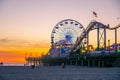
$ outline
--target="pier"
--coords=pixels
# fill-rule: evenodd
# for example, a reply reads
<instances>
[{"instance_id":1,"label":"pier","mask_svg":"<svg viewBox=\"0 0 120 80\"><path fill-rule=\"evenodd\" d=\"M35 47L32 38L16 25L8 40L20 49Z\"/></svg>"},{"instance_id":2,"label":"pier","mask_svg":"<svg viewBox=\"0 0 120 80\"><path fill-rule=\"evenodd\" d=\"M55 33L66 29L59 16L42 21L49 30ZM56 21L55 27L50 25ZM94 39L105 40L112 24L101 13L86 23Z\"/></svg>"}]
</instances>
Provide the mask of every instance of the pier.
<instances>
[{"instance_id":1,"label":"pier","mask_svg":"<svg viewBox=\"0 0 120 80\"><path fill-rule=\"evenodd\" d=\"M120 67L120 43L117 42L117 29L119 29L120 25L120 24L114 27L110 27L109 23L108 25L106 25L104 24L95 20L91 21L85 29L78 21L76 21L71 19L68 19L61 21L55 25L51 34L51 47L47 55L45 55L39 58L37 57L27 57L26 60L28 64L33 65L31 64L38 66L36 65L40 65L42 63L44 65L60 65L63 63L67 65L85 66L90 67L112 67L117 66L115 67ZM97 37L95 37L97 40L97 49L93 48L93 45L89 44L89 38L90 40L89 33L94 30L97 30L96 35L97 33ZM110 41L111 40L106 40L106 35L107 31L105 30L114 30L114 40L115 42L110 45ZM64 28L66 26L67 24L67 28ZM107 41L108 41L108 45L107 46ZM77 33L75 32L79 32L79 34ZM72 36L75 35L77 36ZM74 27L71 27L72 26ZM62 28L63 27L63 30ZM79 28L76 28L77 27Z\"/></svg>"}]
</instances>

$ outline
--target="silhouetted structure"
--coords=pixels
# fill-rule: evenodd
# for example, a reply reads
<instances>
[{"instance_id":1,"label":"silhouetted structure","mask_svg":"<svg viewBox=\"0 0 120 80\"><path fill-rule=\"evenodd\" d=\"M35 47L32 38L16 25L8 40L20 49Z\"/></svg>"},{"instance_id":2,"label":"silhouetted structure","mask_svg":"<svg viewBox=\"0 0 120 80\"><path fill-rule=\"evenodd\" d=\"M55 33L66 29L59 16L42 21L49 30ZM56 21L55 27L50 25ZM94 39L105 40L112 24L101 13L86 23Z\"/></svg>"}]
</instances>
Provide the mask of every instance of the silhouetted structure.
<instances>
[{"instance_id":1,"label":"silhouetted structure","mask_svg":"<svg viewBox=\"0 0 120 80\"><path fill-rule=\"evenodd\" d=\"M67 19L58 23L54 28L52 32L51 39L51 43L52 45L50 50L49 51L49 55L43 56L42 58L34 57L30 57L26 58L26 59L28 63L36 65L38 63L42 62L44 66L45 65L61 65L62 63L70 65L90 66L106 67L109 66L119 66L120 59L119 48L120 50L120 45L118 45L117 40L117 30L120 26L120 24L119 24L115 27L111 28L109 24L108 25L104 25L104 24L95 20L91 21L88 26L87 26L85 30L84 27L77 21L71 19ZM97 47L95 50L92 45L89 44L89 35L90 31L94 31L92 30L97 30ZM114 30L115 32L115 40L114 45L110 45L110 40L108 40L108 46L106 46L106 29L110 30ZM73 30L73 28L69 30L66 30L66 33L64 28L63 30L62 27L75 27L78 29L81 29L82 32L75 38L77 40L73 40L73 37L75 34L73 35L74 32L77 32ZM58 39L61 34L62 36L62 38ZM63 65L63 69L65 66L66 65ZM62 29L60 32L59 29ZM78 28L76 26L80 26ZM96 14L97 15L95 12L94 15ZM74 26L70 26L73 25L75 25Z\"/></svg>"}]
</instances>

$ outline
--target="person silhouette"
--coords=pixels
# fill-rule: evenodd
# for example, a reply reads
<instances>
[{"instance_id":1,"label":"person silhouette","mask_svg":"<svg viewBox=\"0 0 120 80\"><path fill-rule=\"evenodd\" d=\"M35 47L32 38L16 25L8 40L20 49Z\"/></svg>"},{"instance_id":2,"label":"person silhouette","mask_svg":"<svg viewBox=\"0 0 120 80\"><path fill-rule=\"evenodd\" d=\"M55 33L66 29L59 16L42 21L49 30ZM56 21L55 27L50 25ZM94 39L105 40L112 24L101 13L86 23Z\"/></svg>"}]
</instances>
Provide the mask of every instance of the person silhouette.
<instances>
[{"instance_id":1,"label":"person silhouette","mask_svg":"<svg viewBox=\"0 0 120 80\"><path fill-rule=\"evenodd\" d=\"M1 62L0 65L3 66L3 62Z\"/></svg>"},{"instance_id":2,"label":"person silhouette","mask_svg":"<svg viewBox=\"0 0 120 80\"><path fill-rule=\"evenodd\" d=\"M62 67L64 70L65 66L65 63L62 63Z\"/></svg>"}]
</instances>

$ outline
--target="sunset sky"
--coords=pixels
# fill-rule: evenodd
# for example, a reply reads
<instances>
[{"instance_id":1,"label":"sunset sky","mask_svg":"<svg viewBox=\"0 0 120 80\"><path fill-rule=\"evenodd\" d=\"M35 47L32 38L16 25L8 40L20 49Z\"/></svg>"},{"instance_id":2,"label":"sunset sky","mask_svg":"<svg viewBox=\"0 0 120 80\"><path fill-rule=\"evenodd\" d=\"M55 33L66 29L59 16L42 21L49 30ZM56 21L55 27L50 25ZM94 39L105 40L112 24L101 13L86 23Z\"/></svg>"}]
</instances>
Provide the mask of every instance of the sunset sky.
<instances>
[{"instance_id":1,"label":"sunset sky","mask_svg":"<svg viewBox=\"0 0 120 80\"><path fill-rule=\"evenodd\" d=\"M31 52L33 56L38 56L42 54L40 53L47 53L51 45L50 43L51 41L51 33L54 26L60 21L66 19L73 19L78 21L79 22L86 28L86 27L94 17L92 13L94 11L96 12L98 16L96 20L101 22L105 24L110 24L110 27L114 27L120 23L120 19L117 19L117 17L120 17L120 0L0 0L0 61L2 61L6 63L21 63L25 62L24 57L25 59L25 53L29 53ZM114 41L114 31L107 31L107 40L110 39L111 41L111 45ZM94 39L90 38L90 44L96 45L96 37ZM96 31L93 31L91 32L90 33L90 37L97 36L96 35ZM120 29L118 29L118 43L120 43L120 37L119 39L120 33ZM27 54L28 57L31 54Z\"/></svg>"}]
</instances>

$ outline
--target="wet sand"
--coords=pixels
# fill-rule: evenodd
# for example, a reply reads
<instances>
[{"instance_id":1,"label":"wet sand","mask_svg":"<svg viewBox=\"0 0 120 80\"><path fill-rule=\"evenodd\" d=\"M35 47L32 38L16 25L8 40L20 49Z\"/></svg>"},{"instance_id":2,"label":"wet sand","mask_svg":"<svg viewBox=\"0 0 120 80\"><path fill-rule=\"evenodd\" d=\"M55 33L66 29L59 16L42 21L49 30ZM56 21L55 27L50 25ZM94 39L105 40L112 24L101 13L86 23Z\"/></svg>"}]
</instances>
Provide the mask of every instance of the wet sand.
<instances>
[{"instance_id":1,"label":"wet sand","mask_svg":"<svg viewBox=\"0 0 120 80\"><path fill-rule=\"evenodd\" d=\"M31 67L21 66L22 67L18 66L0 66L0 80L120 80L120 68L115 67L111 68L101 68L93 67L95 68L90 67L86 67L74 66L65 66L67 67L63 69L61 66L46 66L36 67L33 69L29 68Z\"/></svg>"}]
</instances>

